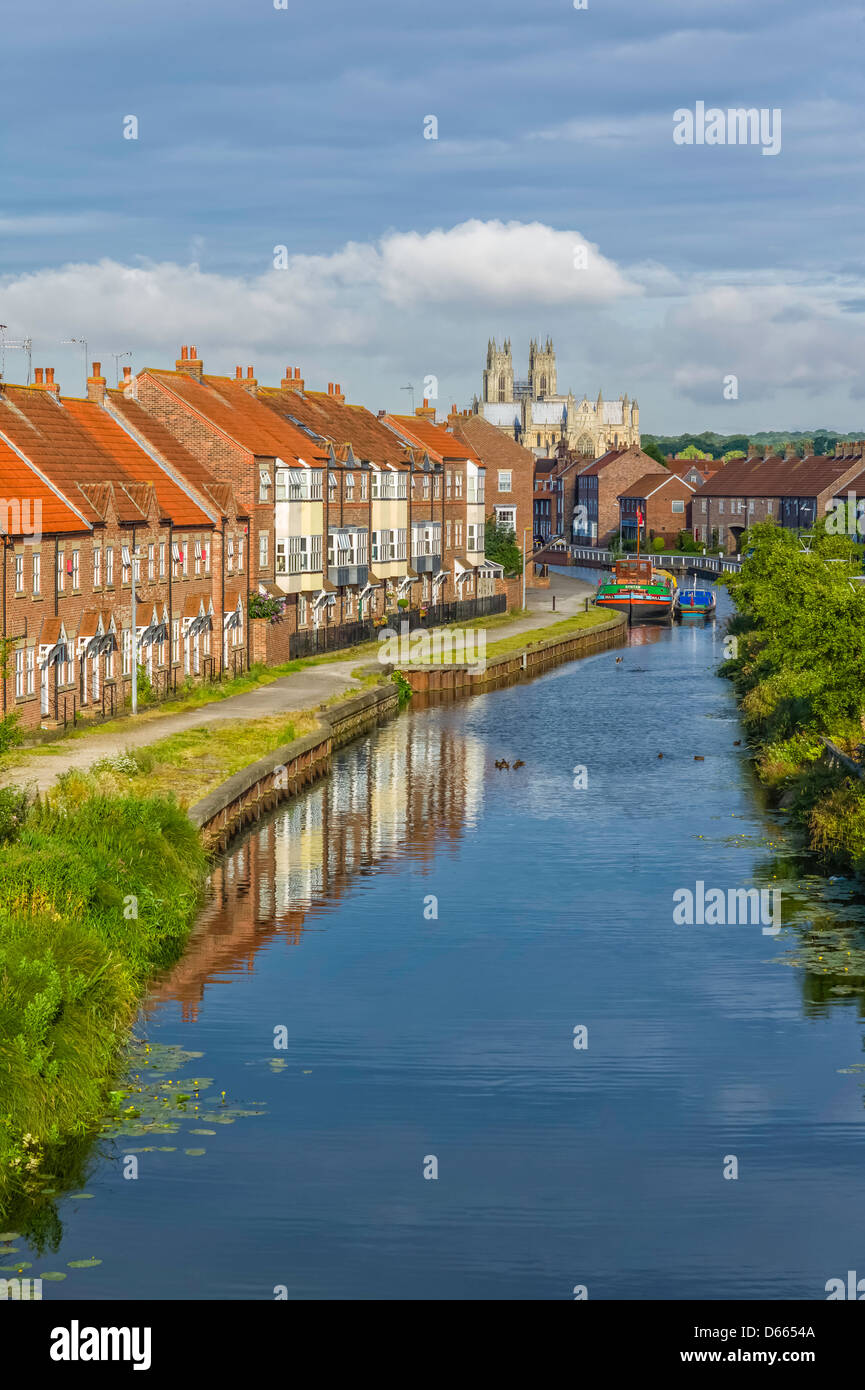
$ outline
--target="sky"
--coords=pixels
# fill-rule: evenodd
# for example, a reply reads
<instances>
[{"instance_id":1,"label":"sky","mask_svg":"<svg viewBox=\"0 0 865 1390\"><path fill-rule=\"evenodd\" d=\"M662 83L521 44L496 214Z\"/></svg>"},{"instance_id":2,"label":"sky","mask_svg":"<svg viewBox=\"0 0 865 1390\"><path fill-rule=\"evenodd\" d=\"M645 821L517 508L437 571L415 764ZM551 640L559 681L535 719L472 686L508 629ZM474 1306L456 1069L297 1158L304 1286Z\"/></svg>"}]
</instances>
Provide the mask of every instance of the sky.
<instances>
[{"instance_id":1,"label":"sky","mask_svg":"<svg viewBox=\"0 0 865 1390\"><path fill-rule=\"evenodd\" d=\"M196 344L209 373L253 365L259 382L276 383L290 364L314 390L337 380L349 399L392 412L420 403L426 381L442 414L479 393L488 338L511 338L517 375L524 377L530 337L554 339L560 392L638 398L643 432L859 429L865 438L865 202L863 198L865 9L829 0L577 0L439 0L432 6L393 0L148 0L147 6L104 0L7 0L0 43L0 321L7 344L32 337L34 366L54 366L64 394L83 391L85 351L113 378L116 366L170 366L184 343ZM675 143L676 113L701 103L710 109L753 108L775 113L781 149L765 155L761 144ZM26 355L10 345L2 355L6 380L25 380Z\"/></svg>"}]
</instances>

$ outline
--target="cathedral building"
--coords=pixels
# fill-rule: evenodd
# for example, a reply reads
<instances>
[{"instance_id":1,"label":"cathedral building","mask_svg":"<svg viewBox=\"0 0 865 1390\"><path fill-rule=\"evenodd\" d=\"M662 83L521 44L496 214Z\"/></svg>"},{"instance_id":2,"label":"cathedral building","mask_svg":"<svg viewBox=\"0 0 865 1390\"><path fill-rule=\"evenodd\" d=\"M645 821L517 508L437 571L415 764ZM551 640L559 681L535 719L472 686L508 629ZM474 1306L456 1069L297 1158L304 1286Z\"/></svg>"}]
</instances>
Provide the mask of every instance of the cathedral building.
<instances>
[{"instance_id":1,"label":"cathedral building","mask_svg":"<svg viewBox=\"0 0 865 1390\"><path fill-rule=\"evenodd\" d=\"M529 348L528 378L515 380L510 340L505 340L500 349L493 339L488 344L481 399L474 398L472 410L539 456L552 456L563 443L569 453L598 458L612 448L640 447L639 407L636 400L630 402L627 396L606 402L601 392L593 403L585 395L578 402L573 393L558 394L556 359L552 341L548 338L543 346L533 339Z\"/></svg>"}]
</instances>

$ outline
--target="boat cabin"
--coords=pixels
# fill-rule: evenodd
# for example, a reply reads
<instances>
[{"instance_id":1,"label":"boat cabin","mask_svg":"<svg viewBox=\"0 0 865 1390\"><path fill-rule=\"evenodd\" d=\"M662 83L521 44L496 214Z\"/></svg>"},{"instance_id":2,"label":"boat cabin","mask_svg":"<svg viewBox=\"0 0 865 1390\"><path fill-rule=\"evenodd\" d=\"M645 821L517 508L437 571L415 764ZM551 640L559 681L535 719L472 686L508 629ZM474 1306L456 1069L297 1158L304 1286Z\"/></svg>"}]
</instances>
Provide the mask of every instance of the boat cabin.
<instances>
[{"instance_id":1,"label":"boat cabin","mask_svg":"<svg viewBox=\"0 0 865 1390\"><path fill-rule=\"evenodd\" d=\"M653 564L651 556L629 556L614 562L614 582L620 584L651 584L653 579Z\"/></svg>"}]
</instances>

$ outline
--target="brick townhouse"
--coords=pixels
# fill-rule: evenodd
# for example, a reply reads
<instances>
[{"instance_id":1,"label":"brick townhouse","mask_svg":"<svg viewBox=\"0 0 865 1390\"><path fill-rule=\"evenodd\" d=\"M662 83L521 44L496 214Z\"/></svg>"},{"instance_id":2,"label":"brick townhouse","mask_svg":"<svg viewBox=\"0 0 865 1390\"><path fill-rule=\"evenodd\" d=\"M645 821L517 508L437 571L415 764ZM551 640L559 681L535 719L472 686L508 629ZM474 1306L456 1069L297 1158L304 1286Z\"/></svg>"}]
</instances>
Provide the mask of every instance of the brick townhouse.
<instances>
[{"instance_id":1,"label":"brick townhouse","mask_svg":"<svg viewBox=\"0 0 865 1390\"><path fill-rule=\"evenodd\" d=\"M692 501L692 528L695 540L711 546L716 544L730 554L738 551L744 533L750 525L769 520L794 530L808 530L831 508L832 498L846 490L863 471L862 455L817 456L810 454L803 458L789 450L785 459L770 453L731 461L697 490Z\"/></svg>"},{"instance_id":2,"label":"brick townhouse","mask_svg":"<svg viewBox=\"0 0 865 1390\"><path fill-rule=\"evenodd\" d=\"M495 593L495 579L503 574L501 566L485 558L486 470L472 446L443 426L435 423L433 410L425 404L412 416L384 415L383 422L406 442L412 462L413 488L421 483L425 491L420 501L427 501L431 492L441 538L442 568L433 583L441 583L436 602L490 597ZM436 481L441 495L439 505L435 506ZM431 489L427 482L430 466L434 469Z\"/></svg>"},{"instance_id":3,"label":"brick townhouse","mask_svg":"<svg viewBox=\"0 0 865 1390\"><path fill-rule=\"evenodd\" d=\"M569 498L574 497L571 509L573 538L577 544L605 546L619 533L619 494L649 474L666 475L665 467L635 445L627 448L615 448L587 464L581 460L568 459L562 470L565 487L565 520L569 517ZM573 478L572 491L569 481Z\"/></svg>"},{"instance_id":4,"label":"brick townhouse","mask_svg":"<svg viewBox=\"0 0 865 1390\"><path fill-rule=\"evenodd\" d=\"M667 455L667 466L670 471L687 480L695 488L700 486L716 473L720 468L724 466L722 460L694 460L678 459Z\"/></svg>"},{"instance_id":5,"label":"brick townhouse","mask_svg":"<svg viewBox=\"0 0 865 1390\"><path fill-rule=\"evenodd\" d=\"M479 461L431 420L428 406L411 417L376 415L358 405L347 404L338 383L330 383L326 393L307 390L298 368L288 368L279 388L260 390L260 396L272 409L336 451L357 485L369 486L370 586L364 616L379 616L396 602L415 607L480 597L495 590L495 576L501 568L483 559L483 489Z\"/></svg>"},{"instance_id":6,"label":"brick townhouse","mask_svg":"<svg viewBox=\"0 0 865 1390\"><path fill-rule=\"evenodd\" d=\"M540 545L552 538L562 534L563 518L563 480L560 474L560 460L556 458L537 458L535 462L533 493L533 532L536 545Z\"/></svg>"},{"instance_id":7,"label":"brick townhouse","mask_svg":"<svg viewBox=\"0 0 865 1390\"><path fill-rule=\"evenodd\" d=\"M240 506L249 516L248 564L253 591L289 599L291 631L296 627L297 592L319 593L323 585L322 530L323 508L323 474L328 462L327 453L314 447L310 439L274 416L256 397L257 381L252 367L236 368L235 378L205 375L196 347L183 346L174 371L145 369L130 381L127 391L143 410L157 419L217 480L231 486ZM287 560L284 573L277 574L277 468L281 474L280 516L282 552L297 556L295 582L289 583ZM292 497L287 482L288 472L301 475L302 483Z\"/></svg>"},{"instance_id":8,"label":"brick townhouse","mask_svg":"<svg viewBox=\"0 0 865 1390\"><path fill-rule=\"evenodd\" d=\"M400 602L410 605L409 522L411 460L400 443L370 412L359 406L347 405L338 384L329 382L327 392L308 391L298 368L288 368L278 388L260 388L258 401L276 418L302 434L308 448L318 449L328 461L327 513L322 515L322 532L327 534L328 571L323 581L329 598L301 604L298 621L300 627L307 623L377 619ZM324 612L315 612L316 601Z\"/></svg>"},{"instance_id":9,"label":"brick townhouse","mask_svg":"<svg viewBox=\"0 0 865 1390\"><path fill-rule=\"evenodd\" d=\"M675 545L680 531L690 529L691 522L690 513L695 486L686 479L669 472L664 476L652 471L619 493L620 521L620 540L633 542L639 536L642 544L648 545L657 538L662 538L666 546Z\"/></svg>"},{"instance_id":10,"label":"brick townhouse","mask_svg":"<svg viewBox=\"0 0 865 1390\"><path fill-rule=\"evenodd\" d=\"M492 515L498 523L513 531L520 548L527 530L530 539L535 532L534 511L534 480L535 456L480 415L460 414L453 408L448 418L448 427L457 439L472 448L486 470L486 488L485 503L488 516Z\"/></svg>"},{"instance_id":11,"label":"brick townhouse","mask_svg":"<svg viewBox=\"0 0 865 1390\"><path fill-rule=\"evenodd\" d=\"M224 663L224 650L213 619L222 609L214 603L213 537L216 524L214 507L208 511L145 452L108 413L101 397L105 383L95 363L87 400L62 399L52 369L37 368L33 387L4 386L0 392L0 441L4 446L0 478L7 503L15 487L23 498L53 499L37 530L0 518L4 531L4 634L14 639L14 665L5 682L6 709L16 708L25 727L72 717L76 711L119 708L131 691L135 655L156 688L217 671ZM132 631L132 566L138 556L136 632ZM245 607L238 595L239 620L244 623Z\"/></svg>"}]
</instances>

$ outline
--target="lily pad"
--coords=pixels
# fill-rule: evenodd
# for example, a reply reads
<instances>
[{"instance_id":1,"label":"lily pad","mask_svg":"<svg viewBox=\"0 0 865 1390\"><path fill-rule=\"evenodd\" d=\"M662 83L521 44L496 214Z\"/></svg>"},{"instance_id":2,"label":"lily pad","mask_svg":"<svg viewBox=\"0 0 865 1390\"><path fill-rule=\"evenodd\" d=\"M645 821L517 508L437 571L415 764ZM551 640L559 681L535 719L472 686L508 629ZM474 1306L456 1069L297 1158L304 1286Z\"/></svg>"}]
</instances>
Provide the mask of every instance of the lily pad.
<instances>
[{"instance_id":1,"label":"lily pad","mask_svg":"<svg viewBox=\"0 0 865 1390\"><path fill-rule=\"evenodd\" d=\"M16 1273L22 1270L32 1268L32 1263L24 1261L13 1265L0 1265L0 1271Z\"/></svg>"},{"instance_id":2,"label":"lily pad","mask_svg":"<svg viewBox=\"0 0 865 1390\"><path fill-rule=\"evenodd\" d=\"M47 1272L42 1272L38 1277L45 1281L56 1281L58 1282L64 1280L68 1277L65 1272L55 1271L51 1271Z\"/></svg>"},{"instance_id":3,"label":"lily pad","mask_svg":"<svg viewBox=\"0 0 865 1390\"><path fill-rule=\"evenodd\" d=\"M163 1152L177 1152L176 1146L160 1146L158 1151Z\"/></svg>"},{"instance_id":4,"label":"lily pad","mask_svg":"<svg viewBox=\"0 0 865 1390\"><path fill-rule=\"evenodd\" d=\"M101 1265L102 1259L90 1258L89 1259L72 1261L68 1262L68 1267L73 1268L86 1268Z\"/></svg>"},{"instance_id":5,"label":"lily pad","mask_svg":"<svg viewBox=\"0 0 865 1390\"><path fill-rule=\"evenodd\" d=\"M0 1242L10 1242L20 1238L20 1233L12 1231L0 1233Z\"/></svg>"},{"instance_id":6,"label":"lily pad","mask_svg":"<svg viewBox=\"0 0 865 1390\"><path fill-rule=\"evenodd\" d=\"M212 1136L216 1134L215 1130L199 1128L189 1130L190 1134L205 1136Z\"/></svg>"},{"instance_id":7,"label":"lily pad","mask_svg":"<svg viewBox=\"0 0 865 1390\"><path fill-rule=\"evenodd\" d=\"M201 1156L206 1153L206 1149L202 1148L189 1148L184 1150L184 1153L188 1156Z\"/></svg>"},{"instance_id":8,"label":"lily pad","mask_svg":"<svg viewBox=\"0 0 865 1390\"><path fill-rule=\"evenodd\" d=\"M84 1192L70 1194L71 1199L92 1199L95 1194Z\"/></svg>"},{"instance_id":9,"label":"lily pad","mask_svg":"<svg viewBox=\"0 0 865 1390\"><path fill-rule=\"evenodd\" d=\"M2 1246L0 1249L0 1256L11 1255L17 1253L19 1248L14 1246Z\"/></svg>"}]
</instances>

